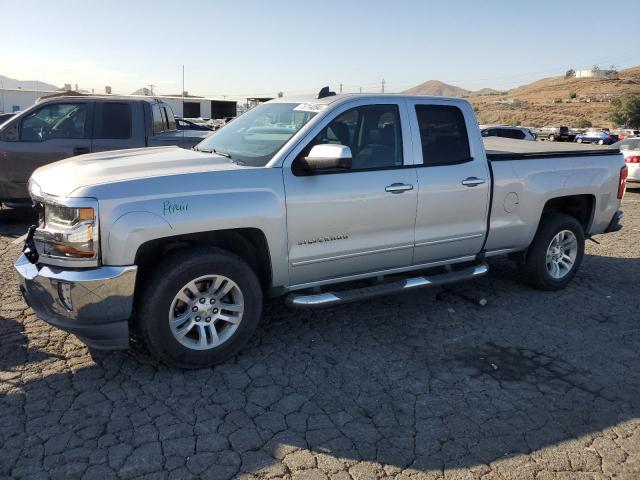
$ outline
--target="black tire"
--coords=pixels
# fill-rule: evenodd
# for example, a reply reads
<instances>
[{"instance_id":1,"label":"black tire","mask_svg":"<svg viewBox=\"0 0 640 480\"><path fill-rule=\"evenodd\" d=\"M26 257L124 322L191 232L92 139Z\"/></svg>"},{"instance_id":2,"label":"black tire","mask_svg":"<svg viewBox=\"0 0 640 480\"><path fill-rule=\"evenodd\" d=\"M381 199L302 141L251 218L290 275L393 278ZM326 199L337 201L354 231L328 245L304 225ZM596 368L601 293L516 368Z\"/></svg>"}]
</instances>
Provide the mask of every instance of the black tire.
<instances>
[{"instance_id":1,"label":"black tire","mask_svg":"<svg viewBox=\"0 0 640 480\"><path fill-rule=\"evenodd\" d=\"M583 227L574 217L563 214L549 214L543 216L533 241L526 253L524 262L520 267L520 272L524 281L535 288L552 291L564 288L570 283L580 267L584 254L585 240ZM548 247L555 236L563 230L569 230L575 235L577 242L577 254L572 269L563 277L558 279L551 276L547 268L546 256Z\"/></svg>"},{"instance_id":2,"label":"black tire","mask_svg":"<svg viewBox=\"0 0 640 480\"><path fill-rule=\"evenodd\" d=\"M208 247L190 247L168 257L146 277L147 281L137 301L137 320L141 336L152 354L170 366L189 369L208 367L223 362L238 353L251 337L261 317L263 297L260 283L254 271L242 258L230 252L218 248ZM209 274L223 275L235 282L242 292L244 303L244 311L238 327L228 339L220 345L206 350L194 350L184 346L176 340L169 327L168 314L174 297L181 287L196 278Z\"/></svg>"}]
</instances>

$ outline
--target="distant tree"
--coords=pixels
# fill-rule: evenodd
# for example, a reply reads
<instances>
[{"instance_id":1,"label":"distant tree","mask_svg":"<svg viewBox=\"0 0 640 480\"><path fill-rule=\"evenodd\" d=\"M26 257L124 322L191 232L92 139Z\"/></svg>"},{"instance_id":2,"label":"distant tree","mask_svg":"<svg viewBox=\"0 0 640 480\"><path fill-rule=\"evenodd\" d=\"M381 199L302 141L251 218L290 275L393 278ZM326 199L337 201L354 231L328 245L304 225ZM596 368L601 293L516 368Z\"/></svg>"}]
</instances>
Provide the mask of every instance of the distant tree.
<instances>
[{"instance_id":1,"label":"distant tree","mask_svg":"<svg viewBox=\"0 0 640 480\"><path fill-rule=\"evenodd\" d=\"M576 125L577 128L588 128L592 127L592 123L588 120L584 118L581 118L577 120Z\"/></svg>"},{"instance_id":2,"label":"distant tree","mask_svg":"<svg viewBox=\"0 0 640 480\"><path fill-rule=\"evenodd\" d=\"M570 77L575 77L575 71L574 69L570 69L566 71L565 75L565 79L572 78Z\"/></svg>"},{"instance_id":3,"label":"distant tree","mask_svg":"<svg viewBox=\"0 0 640 480\"><path fill-rule=\"evenodd\" d=\"M591 70L593 71L591 72L596 72L600 70L599 66L598 65L594 65Z\"/></svg>"},{"instance_id":4,"label":"distant tree","mask_svg":"<svg viewBox=\"0 0 640 480\"><path fill-rule=\"evenodd\" d=\"M512 118L506 121L507 125L513 126L517 126L521 123L519 119L515 118Z\"/></svg>"},{"instance_id":5,"label":"distant tree","mask_svg":"<svg viewBox=\"0 0 640 480\"><path fill-rule=\"evenodd\" d=\"M634 94L627 94L614 98L611 103L611 108L609 118L615 125L630 128L640 128L640 95Z\"/></svg>"},{"instance_id":6,"label":"distant tree","mask_svg":"<svg viewBox=\"0 0 640 480\"><path fill-rule=\"evenodd\" d=\"M575 92L570 92L569 94L569 98L572 99L576 99L577 97L577 93Z\"/></svg>"}]
</instances>

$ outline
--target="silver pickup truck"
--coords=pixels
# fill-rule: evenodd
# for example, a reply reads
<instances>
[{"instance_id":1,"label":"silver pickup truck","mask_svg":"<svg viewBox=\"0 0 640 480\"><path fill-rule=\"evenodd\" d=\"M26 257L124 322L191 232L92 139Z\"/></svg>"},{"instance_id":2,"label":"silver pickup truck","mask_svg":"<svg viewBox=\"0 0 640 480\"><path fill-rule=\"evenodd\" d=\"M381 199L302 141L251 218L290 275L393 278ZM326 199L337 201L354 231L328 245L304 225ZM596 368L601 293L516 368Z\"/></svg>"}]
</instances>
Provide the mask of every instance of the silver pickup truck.
<instances>
[{"instance_id":1,"label":"silver pickup truck","mask_svg":"<svg viewBox=\"0 0 640 480\"><path fill-rule=\"evenodd\" d=\"M286 98L270 101L242 115L189 151L174 147L137 149L84 155L39 168L30 179L30 193L41 214L40 224L30 229L22 256L16 262L26 300L41 319L73 333L93 348L127 348L132 331L144 339L152 353L170 365L188 368L204 367L234 356L250 337L259 321L264 297L286 295L290 306L304 308L326 306L474 278L487 272L486 258L508 254L520 267L524 281L536 287L553 291L569 284L583 259L585 238L620 229L620 203L626 187L626 167L621 154L613 149L495 139L486 151L472 108L465 100L391 95L336 95L323 89L317 98Z\"/></svg>"}]
</instances>

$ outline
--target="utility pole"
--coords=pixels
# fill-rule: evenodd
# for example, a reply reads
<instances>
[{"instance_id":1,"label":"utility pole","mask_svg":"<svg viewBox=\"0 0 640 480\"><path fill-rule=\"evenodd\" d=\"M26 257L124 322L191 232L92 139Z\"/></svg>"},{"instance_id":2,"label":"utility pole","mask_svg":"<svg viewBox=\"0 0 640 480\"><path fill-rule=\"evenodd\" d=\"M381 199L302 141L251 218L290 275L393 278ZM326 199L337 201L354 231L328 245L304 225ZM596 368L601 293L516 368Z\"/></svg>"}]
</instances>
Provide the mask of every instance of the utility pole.
<instances>
[{"instance_id":1,"label":"utility pole","mask_svg":"<svg viewBox=\"0 0 640 480\"><path fill-rule=\"evenodd\" d=\"M185 78L184 63L182 66L182 117L184 117L185 116L184 112L185 100Z\"/></svg>"},{"instance_id":2,"label":"utility pole","mask_svg":"<svg viewBox=\"0 0 640 480\"><path fill-rule=\"evenodd\" d=\"M154 95L153 90L153 88L156 86L152 84L147 85L149 86L150 90L150 95L152 96Z\"/></svg>"},{"instance_id":3,"label":"utility pole","mask_svg":"<svg viewBox=\"0 0 640 480\"><path fill-rule=\"evenodd\" d=\"M362 88L360 85L359 89L359 93L362 93Z\"/></svg>"},{"instance_id":4,"label":"utility pole","mask_svg":"<svg viewBox=\"0 0 640 480\"><path fill-rule=\"evenodd\" d=\"M385 91L385 81L386 80L382 79L381 84L381 92L384 93Z\"/></svg>"},{"instance_id":5,"label":"utility pole","mask_svg":"<svg viewBox=\"0 0 640 480\"><path fill-rule=\"evenodd\" d=\"M342 93L343 91L343 85L344 84L340 83L339 88L339 93Z\"/></svg>"}]
</instances>

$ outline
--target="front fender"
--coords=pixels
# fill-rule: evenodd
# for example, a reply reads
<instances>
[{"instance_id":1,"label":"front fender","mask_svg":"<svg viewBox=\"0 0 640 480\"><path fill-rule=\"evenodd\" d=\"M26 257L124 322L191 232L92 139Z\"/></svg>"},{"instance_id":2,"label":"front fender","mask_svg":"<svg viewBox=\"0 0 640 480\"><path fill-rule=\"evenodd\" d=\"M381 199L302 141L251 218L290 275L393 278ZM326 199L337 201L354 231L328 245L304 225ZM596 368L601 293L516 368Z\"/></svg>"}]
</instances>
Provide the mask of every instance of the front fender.
<instances>
[{"instance_id":1,"label":"front fender","mask_svg":"<svg viewBox=\"0 0 640 480\"><path fill-rule=\"evenodd\" d=\"M250 190L246 189L229 189L211 192L198 191L187 194L177 194L157 196L122 204L105 206L106 216L113 221L107 220L101 224L103 242L102 259L105 265L130 265L135 262L136 254L143 244L155 240L178 236L225 230L253 228L262 231L267 241L272 269L272 280L274 286L287 285L288 280L287 257L287 242L284 195L269 189Z\"/></svg>"}]
</instances>

